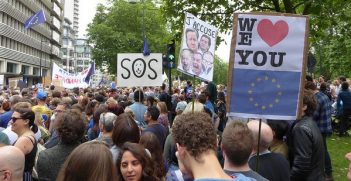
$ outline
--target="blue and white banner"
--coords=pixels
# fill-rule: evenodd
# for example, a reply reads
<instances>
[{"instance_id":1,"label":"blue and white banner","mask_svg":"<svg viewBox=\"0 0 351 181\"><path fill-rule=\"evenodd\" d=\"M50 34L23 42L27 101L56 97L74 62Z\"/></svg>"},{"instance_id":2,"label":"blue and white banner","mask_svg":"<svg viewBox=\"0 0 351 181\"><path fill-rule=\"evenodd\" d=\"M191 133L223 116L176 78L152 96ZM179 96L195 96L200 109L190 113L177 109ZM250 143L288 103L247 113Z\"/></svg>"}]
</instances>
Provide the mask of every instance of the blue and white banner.
<instances>
[{"instance_id":1,"label":"blue and white banner","mask_svg":"<svg viewBox=\"0 0 351 181\"><path fill-rule=\"evenodd\" d=\"M89 67L81 72L77 73L70 73L57 65L56 63L53 63L53 69L52 82L55 86L62 87L70 89L77 87L81 88L85 88L89 86L90 85L91 77L95 72L95 65L90 63Z\"/></svg>"},{"instance_id":2,"label":"blue and white banner","mask_svg":"<svg viewBox=\"0 0 351 181\"><path fill-rule=\"evenodd\" d=\"M28 19L26 21L24 25L26 30L36 25L41 24L47 21L46 20L45 14L43 10L39 10L39 11Z\"/></svg>"},{"instance_id":3,"label":"blue and white banner","mask_svg":"<svg viewBox=\"0 0 351 181\"><path fill-rule=\"evenodd\" d=\"M229 106L229 116L234 116L244 118L255 118L274 119L293 120L298 117L300 92L302 91L303 75L306 56L306 39L308 32L307 28L308 20L306 16L283 16L271 14L267 15L263 14L235 14L230 64L230 76L229 91L230 95Z\"/></svg>"}]
</instances>

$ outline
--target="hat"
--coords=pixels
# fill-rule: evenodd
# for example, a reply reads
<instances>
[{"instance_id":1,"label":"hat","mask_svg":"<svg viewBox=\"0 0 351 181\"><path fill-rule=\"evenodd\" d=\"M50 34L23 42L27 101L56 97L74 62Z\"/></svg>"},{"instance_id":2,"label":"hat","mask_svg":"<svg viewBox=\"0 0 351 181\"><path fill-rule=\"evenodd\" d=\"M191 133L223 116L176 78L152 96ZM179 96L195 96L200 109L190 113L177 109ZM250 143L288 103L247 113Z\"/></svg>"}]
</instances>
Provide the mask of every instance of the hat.
<instances>
[{"instance_id":1,"label":"hat","mask_svg":"<svg viewBox=\"0 0 351 181\"><path fill-rule=\"evenodd\" d=\"M178 102L176 107L176 111L182 110L183 112L187 106L187 103L185 102Z\"/></svg>"},{"instance_id":2,"label":"hat","mask_svg":"<svg viewBox=\"0 0 351 181\"><path fill-rule=\"evenodd\" d=\"M47 96L47 93L43 91L38 91L37 95L37 99L41 100L45 100Z\"/></svg>"}]
</instances>

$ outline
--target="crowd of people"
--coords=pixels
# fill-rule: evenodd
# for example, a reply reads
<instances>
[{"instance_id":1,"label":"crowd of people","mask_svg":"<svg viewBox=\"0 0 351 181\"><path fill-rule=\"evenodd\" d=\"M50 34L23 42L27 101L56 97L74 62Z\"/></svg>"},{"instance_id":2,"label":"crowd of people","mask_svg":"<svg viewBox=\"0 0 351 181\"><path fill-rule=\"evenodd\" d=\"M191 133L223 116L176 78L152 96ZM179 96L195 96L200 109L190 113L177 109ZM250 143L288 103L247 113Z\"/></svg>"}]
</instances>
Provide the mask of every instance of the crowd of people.
<instances>
[{"instance_id":1,"label":"crowd of people","mask_svg":"<svg viewBox=\"0 0 351 181\"><path fill-rule=\"evenodd\" d=\"M258 120L254 119L242 120L226 117L226 87L221 85L217 86L210 82L194 86L189 81L183 84L175 84L171 96L165 84L160 87L128 88L115 89L97 88L58 90L51 86L44 89L32 88L25 88L21 90L3 89L0 94L0 180L154 180L195 180L199 181L216 180L260 181L303 180L333 180L331 162L325 139L332 134L332 116L335 111L340 116L339 131L340 136L346 136L349 128L348 120L351 109L351 95L348 82L342 76L338 80L339 85L331 86L320 80L316 81L307 77L301 110L301 118L293 122L281 120ZM351 161L351 153L345 156ZM347 177L351 181L351 171ZM336 106L334 111L333 100Z\"/></svg>"}]
</instances>

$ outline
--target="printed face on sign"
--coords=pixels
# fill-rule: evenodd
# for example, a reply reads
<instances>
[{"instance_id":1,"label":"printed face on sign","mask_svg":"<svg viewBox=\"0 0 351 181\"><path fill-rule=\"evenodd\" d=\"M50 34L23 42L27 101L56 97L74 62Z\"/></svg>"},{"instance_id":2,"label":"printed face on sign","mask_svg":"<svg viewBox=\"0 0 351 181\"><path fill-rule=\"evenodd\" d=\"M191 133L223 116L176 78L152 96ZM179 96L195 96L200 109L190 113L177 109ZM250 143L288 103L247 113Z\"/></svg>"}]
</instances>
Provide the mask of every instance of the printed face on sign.
<instances>
[{"instance_id":1,"label":"printed face on sign","mask_svg":"<svg viewBox=\"0 0 351 181\"><path fill-rule=\"evenodd\" d=\"M197 52L198 48L198 33L193 29L187 29L186 32L186 43L189 49L190 49L194 52Z\"/></svg>"},{"instance_id":2,"label":"printed face on sign","mask_svg":"<svg viewBox=\"0 0 351 181\"><path fill-rule=\"evenodd\" d=\"M209 37L206 35L202 35L200 39L200 43L199 45L202 52L207 52L209 49L211 44L211 40L210 37Z\"/></svg>"},{"instance_id":3,"label":"printed face on sign","mask_svg":"<svg viewBox=\"0 0 351 181\"><path fill-rule=\"evenodd\" d=\"M193 73L197 75L200 75L202 72L202 55L199 53L194 53L194 58L192 68Z\"/></svg>"},{"instance_id":4,"label":"printed face on sign","mask_svg":"<svg viewBox=\"0 0 351 181\"><path fill-rule=\"evenodd\" d=\"M192 50L188 49L183 49L181 56L181 62L183 70L188 71L189 71L190 68L193 61L193 54Z\"/></svg>"},{"instance_id":5,"label":"printed face on sign","mask_svg":"<svg viewBox=\"0 0 351 181\"><path fill-rule=\"evenodd\" d=\"M203 56L203 64L205 65L206 69L207 70L212 68L213 67L213 63L214 59L212 53L210 52L205 52Z\"/></svg>"},{"instance_id":6,"label":"printed face on sign","mask_svg":"<svg viewBox=\"0 0 351 181\"><path fill-rule=\"evenodd\" d=\"M146 67L146 65L145 61L141 59L138 59L133 62L133 66L132 68L135 76L140 78L141 77L144 75Z\"/></svg>"}]
</instances>

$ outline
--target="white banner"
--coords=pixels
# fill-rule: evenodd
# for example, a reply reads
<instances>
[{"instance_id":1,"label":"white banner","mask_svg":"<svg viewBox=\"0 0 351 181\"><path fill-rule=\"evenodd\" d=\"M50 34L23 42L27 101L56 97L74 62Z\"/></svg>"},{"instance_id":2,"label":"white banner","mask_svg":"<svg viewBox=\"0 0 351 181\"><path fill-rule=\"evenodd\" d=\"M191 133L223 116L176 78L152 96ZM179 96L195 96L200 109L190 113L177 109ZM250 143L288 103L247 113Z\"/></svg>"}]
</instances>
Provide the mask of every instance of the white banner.
<instances>
[{"instance_id":1,"label":"white banner","mask_svg":"<svg viewBox=\"0 0 351 181\"><path fill-rule=\"evenodd\" d=\"M90 79L91 77L94 73L94 65L92 64L86 69L79 73L70 73L65 70L64 69L59 67L58 65L54 63L53 66L53 75L52 82L60 82L60 85L65 88L71 89L75 87L84 88L88 87L90 83Z\"/></svg>"},{"instance_id":2,"label":"white banner","mask_svg":"<svg viewBox=\"0 0 351 181\"><path fill-rule=\"evenodd\" d=\"M179 57L178 66L178 70L184 73L197 76L202 79L212 81L213 77L214 63L214 53L216 44L216 40L218 29L215 27L197 18L193 15L187 12L185 19L183 34Z\"/></svg>"},{"instance_id":3,"label":"white banner","mask_svg":"<svg viewBox=\"0 0 351 181\"><path fill-rule=\"evenodd\" d=\"M117 87L153 86L161 86L163 81L162 76L162 53L155 53L148 55L150 56L145 56L141 53L122 53L117 56Z\"/></svg>"}]
</instances>

